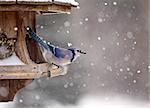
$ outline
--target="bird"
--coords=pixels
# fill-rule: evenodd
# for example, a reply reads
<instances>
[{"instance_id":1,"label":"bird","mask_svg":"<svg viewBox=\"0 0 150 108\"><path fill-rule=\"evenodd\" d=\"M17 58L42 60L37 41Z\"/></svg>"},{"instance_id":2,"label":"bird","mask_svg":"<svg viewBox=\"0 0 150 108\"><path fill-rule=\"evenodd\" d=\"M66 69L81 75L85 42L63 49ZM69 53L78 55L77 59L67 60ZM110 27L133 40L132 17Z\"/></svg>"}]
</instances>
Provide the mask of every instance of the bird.
<instances>
[{"instance_id":1,"label":"bird","mask_svg":"<svg viewBox=\"0 0 150 108\"><path fill-rule=\"evenodd\" d=\"M13 55L14 51L14 48L16 40L14 39L8 39L6 34L4 33L0 33L0 60L5 59Z\"/></svg>"},{"instance_id":2,"label":"bird","mask_svg":"<svg viewBox=\"0 0 150 108\"><path fill-rule=\"evenodd\" d=\"M31 36L32 39L38 43L41 48L42 53L44 58L47 63L52 64L58 67L59 69L59 67L63 67L67 66L76 60L80 55L85 54L87 53L77 48L67 48L69 49L59 47L54 45L49 42L45 40L40 36L33 31L28 25L26 28L27 33Z\"/></svg>"}]
</instances>

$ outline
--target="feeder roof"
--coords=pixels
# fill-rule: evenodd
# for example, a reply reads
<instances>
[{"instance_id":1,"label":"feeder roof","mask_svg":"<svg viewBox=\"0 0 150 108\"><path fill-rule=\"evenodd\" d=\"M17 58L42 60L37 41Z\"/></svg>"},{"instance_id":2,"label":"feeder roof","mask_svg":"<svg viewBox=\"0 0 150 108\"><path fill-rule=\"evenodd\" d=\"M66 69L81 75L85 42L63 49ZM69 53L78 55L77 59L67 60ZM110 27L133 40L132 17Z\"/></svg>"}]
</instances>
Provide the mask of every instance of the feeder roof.
<instances>
[{"instance_id":1,"label":"feeder roof","mask_svg":"<svg viewBox=\"0 0 150 108\"><path fill-rule=\"evenodd\" d=\"M80 4L74 0L0 0L0 4L34 4L38 5L43 4L51 4L51 3L63 5L68 5L77 6Z\"/></svg>"},{"instance_id":2,"label":"feeder roof","mask_svg":"<svg viewBox=\"0 0 150 108\"><path fill-rule=\"evenodd\" d=\"M34 11L49 12L70 12L71 8L72 7L76 7L80 4L74 0L0 0L0 11Z\"/></svg>"}]
</instances>

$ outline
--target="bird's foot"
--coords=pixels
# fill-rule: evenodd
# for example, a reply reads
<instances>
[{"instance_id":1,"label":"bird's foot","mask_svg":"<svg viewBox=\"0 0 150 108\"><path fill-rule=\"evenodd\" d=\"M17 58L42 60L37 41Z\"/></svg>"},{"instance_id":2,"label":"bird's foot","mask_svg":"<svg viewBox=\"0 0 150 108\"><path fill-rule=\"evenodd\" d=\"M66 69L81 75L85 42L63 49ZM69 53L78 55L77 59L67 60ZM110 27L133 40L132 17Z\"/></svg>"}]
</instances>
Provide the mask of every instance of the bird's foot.
<instances>
[{"instance_id":1,"label":"bird's foot","mask_svg":"<svg viewBox=\"0 0 150 108\"><path fill-rule=\"evenodd\" d=\"M48 78L52 77L51 76L51 71L48 71Z\"/></svg>"},{"instance_id":2,"label":"bird's foot","mask_svg":"<svg viewBox=\"0 0 150 108\"><path fill-rule=\"evenodd\" d=\"M61 68L60 67L60 66L56 64L52 63L52 65L56 67L55 69Z\"/></svg>"}]
</instances>

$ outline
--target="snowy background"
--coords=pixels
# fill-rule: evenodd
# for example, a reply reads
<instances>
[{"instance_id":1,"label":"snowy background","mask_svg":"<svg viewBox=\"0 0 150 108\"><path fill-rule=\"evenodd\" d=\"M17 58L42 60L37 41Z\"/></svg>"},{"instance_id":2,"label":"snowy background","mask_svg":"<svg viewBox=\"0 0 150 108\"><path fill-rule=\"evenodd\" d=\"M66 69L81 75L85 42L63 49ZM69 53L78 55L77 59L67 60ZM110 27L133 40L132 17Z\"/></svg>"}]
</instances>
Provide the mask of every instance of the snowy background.
<instances>
[{"instance_id":1,"label":"snowy background","mask_svg":"<svg viewBox=\"0 0 150 108\"><path fill-rule=\"evenodd\" d=\"M22 108L93 108L148 108L147 104L149 99L148 88L150 84L148 80L149 74L148 69L150 69L150 66L148 66L149 58L149 52L148 17L148 4L149 0L79 0L80 6L76 10L75 8L71 14L66 14L46 16L37 16L37 32L46 39L55 45L66 48L71 47L77 47L83 49L87 52L87 55L81 57L74 63L70 65L68 73L66 76L62 76L50 79L46 78L36 79L29 85L25 88L18 92L15 98L16 103L15 107Z\"/></svg>"}]
</instances>

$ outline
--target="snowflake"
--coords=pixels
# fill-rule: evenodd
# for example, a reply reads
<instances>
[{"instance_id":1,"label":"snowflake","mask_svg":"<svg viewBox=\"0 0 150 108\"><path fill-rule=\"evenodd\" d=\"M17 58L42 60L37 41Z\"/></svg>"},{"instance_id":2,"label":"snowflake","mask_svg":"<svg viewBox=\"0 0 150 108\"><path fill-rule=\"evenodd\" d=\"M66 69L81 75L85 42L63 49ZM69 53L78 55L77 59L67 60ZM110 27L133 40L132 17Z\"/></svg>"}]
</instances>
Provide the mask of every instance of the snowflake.
<instances>
[{"instance_id":1,"label":"snowflake","mask_svg":"<svg viewBox=\"0 0 150 108\"><path fill-rule=\"evenodd\" d=\"M105 2L104 5L107 6L108 4L109 3Z\"/></svg>"},{"instance_id":2,"label":"snowflake","mask_svg":"<svg viewBox=\"0 0 150 108\"><path fill-rule=\"evenodd\" d=\"M103 19L102 18L98 18L98 22L101 23L103 22Z\"/></svg>"},{"instance_id":3,"label":"snowflake","mask_svg":"<svg viewBox=\"0 0 150 108\"><path fill-rule=\"evenodd\" d=\"M81 46L85 45L83 44L85 43L81 43Z\"/></svg>"},{"instance_id":4,"label":"snowflake","mask_svg":"<svg viewBox=\"0 0 150 108\"><path fill-rule=\"evenodd\" d=\"M137 7L133 6L131 7L134 9Z\"/></svg>"},{"instance_id":5,"label":"snowflake","mask_svg":"<svg viewBox=\"0 0 150 108\"><path fill-rule=\"evenodd\" d=\"M35 99L38 100L40 100L40 96L39 95L35 95Z\"/></svg>"},{"instance_id":6,"label":"snowflake","mask_svg":"<svg viewBox=\"0 0 150 108\"><path fill-rule=\"evenodd\" d=\"M115 2L114 0L113 5L116 6L117 4L116 0Z\"/></svg>"},{"instance_id":7,"label":"snowflake","mask_svg":"<svg viewBox=\"0 0 150 108\"><path fill-rule=\"evenodd\" d=\"M107 66L107 70L112 71L112 67L111 66Z\"/></svg>"},{"instance_id":8,"label":"snowflake","mask_svg":"<svg viewBox=\"0 0 150 108\"><path fill-rule=\"evenodd\" d=\"M133 80L133 83L137 83L137 81L135 80Z\"/></svg>"},{"instance_id":9,"label":"snowflake","mask_svg":"<svg viewBox=\"0 0 150 108\"><path fill-rule=\"evenodd\" d=\"M68 83L64 85L64 88L68 88Z\"/></svg>"},{"instance_id":10,"label":"snowflake","mask_svg":"<svg viewBox=\"0 0 150 108\"><path fill-rule=\"evenodd\" d=\"M67 12L68 15L72 14L70 13L72 12Z\"/></svg>"},{"instance_id":11,"label":"snowflake","mask_svg":"<svg viewBox=\"0 0 150 108\"><path fill-rule=\"evenodd\" d=\"M22 103L24 101L21 99L19 99L19 102Z\"/></svg>"},{"instance_id":12,"label":"snowflake","mask_svg":"<svg viewBox=\"0 0 150 108\"><path fill-rule=\"evenodd\" d=\"M137 73L140 74L142 72L139 70L137 70Z\"/></svg>"},{"instance_id":13,"label":"snowflake","mask_svg":"<svg viewBox=\"0 0 150 108\"><path fill-rule=\"evenodd\" d=\"M83 20L87 21L90 19L86 18Z\"/></svg>"},{"instance_id":14,"label":"snowflake","mask_svg":"<svg viewBox=\"0 0 150 108\"><path fill-rule=\"evenodd\" d=\"M14 27L14 31L18 31L18 27Z\"/></svg>"},{"instance_id":15,"label":"snowflake","mask_svg":"<svg viewBox=\"0 0 150 108\"><path fill-rule=\"evenodd\" d=\"M124 42L125 41L128 39L124 38Z\"/></svg>"},{"instance_id":16,"label":"snowflake","mask_svg":"<svg viewBox=\"0 0 150 108\"><path fill-rule=\"evenodd\" d=\"M57 22L53 21L51 22L54 24Z\"/></svg>"},{"instance_id":17,"label":"snowflake","mask_svg":"<svg viewBox=\"0 0 150 108\"><path fill-rule=\"evenodd\" d=\"M131 39L135 38L134 37L132 32L127 32L127 38Z\"/></svg>"},{"instance_id":18,"label":"snowflake","mask_svg":"<svg viewBox=\"0 0 150 108\"><path fill-rule=\"evenodd\" d=\"M79 24L82 25L84 23L80 21Z\"/></svg>"},{"instance_id":19,"label":"snowflake","mask_svg":"<svg viewBox=\"0 0 150 108\"><path fill-rule=\"evenodd\" d=\"M80 6L77 6L77 9L80 9Z\"/></svg>"},{"instance_id":20,"label":"snowflake","mask_svg":"<svg viewBox=\"0 0 150 108\"><path fill-rule=\"evenodd\" d=\"M94 65L93 61L92 63L90 63L91 66L95 66Z\"/></svg>"},{"instance_id":21,"label":"snowflake","mask_svg":"<svg viewBox=\"0 0 150 108\"><path fill-rule=\"evenodd\" d=\"M120 72L123 72L123 69L121 67Z\"/></svg>"},{"instance_id":22,"label":"snowflake","mask_svg":"<svg viewBox=\"0 0 150 108\"><path fill-rule=\"evenodd\" d=\"M83 87L86 87L88 85L84 84L83 83Z\"/></svg>"},{"instance_id":23,"label":"snowflake","mask_svg":"<svg viewBox=\"0 0 150 108\"><path fill-rule=\"evenodd\" d=\"M57 30L58 34L60 31L61 30Z\"/></svg>"},{"instance_id":24,"label":"snowflake","mask_svg":"<svg viewBox=\"0 0 150 108\"><path fill-rule=\"evenodd\" d=\"M130 71L130 68L127 67L127 71Z\"/></svg>"},{"instance_id":25,"label":"snowflake","mask_svg":"<svg viewBox=\"0 0 150 108\"><path fill-rule=\"evenodd\" d=\"M102 83L101 86L104 87L105 85L106 84Z\"/></svg>"},{"instance_id":26,"label":"snowflake","mask_svg":"<svg viewBox=\"0 0 150 108\"><path fill-rule=\"evenodd\" d=\"M72 82L68 85L71 87L75 86L74 85L74 83Z\"/></svg>"},{"instance_id":27,"label":"snowflake","mask_svg":"<svg viewBox=\"0 0 150 108\"><path fill-rule=\"evenodd\" d=\"M100 36L96 39L101 40L101 37Z\"/></svg>"},{"instance_id":28,"label":"snowflake","mask_svg":"<svg viewBox=\"0 0 150 108\"><path fill-rule=\"evenodd\" d=\"M40 28L43 29L45 27L41 25Z\"/></svg>"},{"instance_id":29,"label":"snowflake","mask_svg":"<svg viewBox=\"0 0 150 108\"><path fill-rule=\"evenodd\" d=\"M135 40L134 42L135 46L137 43Z\"/></svg>"},{"instance_id":30,"label":"snowflake","mask_svg":"<svg viewBox=\"0 0 150 108\"><path fill-rule=\"evenodd\" d=\"M87 76L90 77L92 75L88 73Z\"/></svg>"},{"instance_id":31,"label":"snowflake","mask_svg":"<svg viewBox=\"0 0 150 108\"><path fill-rule=\"evenodd\" d=\"M102 57L105 59L106 59L106 56Z\"/></svg>"},{"instance_id":32,"label":"snowflake","mask_svg":"<svg viewBox=\"0 0 150 108\"><path fill-rule=\"evenodd\" d=\"M116 31L117 32L115 32L118 37L121 35Z\"/></svg>"},{"instance_id":33,"label":"snowflake","mask_svg":"<svg viewBox=\"0 0 150 108\"><path fill-rule=\"evenodd\" d=\"M117 43L116 43L118 47L120 44L118 41Z\"/></svg>"},{"instance_id":34,"label":"snowflake","mask_svg":"<svg viewBox=\"0 0 150 108\"><path fill-rule=\"evenodd\" d=\"M107 49L104 47L101 49L105 51Z\"/></svg>"},{"instance_id":35,"label":"snowflake","mask_svg":"<svg viewBox=\"0 0 150 108\"><path fill-rule=\"evenodd\" d=\"M70 25L71 25L69 21L65 21L64 24L65 27L70 27Z\"/></svg>"},{"instance_id":36,"label":"snowflake","mask_svg":"<svg viewBox=\"0 0 150 108\"><path fill-rule=\"evenodd\" d=\"M68 47L71 47L72 45L72 43L67 43Z\"/></svg>"},{"instance_id":37,"label":"snowflake","mask_svg":"<svg viewBox=\"0 0 150 108\"><path fill-rule=\"evenodd\" d=\"M71 31L67 30L66 33L69 34L70 32Z\"/></svg>"}]
</instances>

